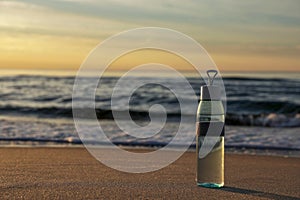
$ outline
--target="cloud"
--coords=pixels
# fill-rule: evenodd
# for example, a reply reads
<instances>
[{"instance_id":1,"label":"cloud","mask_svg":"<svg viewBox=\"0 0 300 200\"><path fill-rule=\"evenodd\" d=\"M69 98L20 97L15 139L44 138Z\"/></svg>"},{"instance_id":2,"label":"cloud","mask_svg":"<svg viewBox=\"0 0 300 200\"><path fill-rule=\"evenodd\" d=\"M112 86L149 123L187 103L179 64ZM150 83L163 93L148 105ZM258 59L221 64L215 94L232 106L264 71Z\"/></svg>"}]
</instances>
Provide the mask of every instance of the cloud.
<instances>
[{"instance_id":1,"label":"cloud","mask_svg":"<svg viewBox=\"0 0 300 200\"><path fill-rule=\"evenodd\" d=\"M87 1L79 0L42 1L36 0L28 0L33 4L50 8L58 12L75 16L79 16L116 22L120 25L118 29L117 25L111 33L115 33L130 28L145 26L157 26L174 29L185 33L199 40L210 40L210 42L222 40L225 42L239 42L242 40L258 40L273 41L281 43L287 42L295 39L295 35L299 33L300 27L300 22L299 5L298 0L289 0L285 1L275 0L267 0L263 1L257 0L249 1L227 0L213 0L209 1L201 0L196 1L194 0L179 1L169 0L152 0L151 2L144 0L103 0L99 1L91 0ZM102 30L109 30L104 24Z\"/></svg>"},{"instance_id":2,"label":"cloud","mask_svg":"<svg viewBox=\"0 0 300 200\"><path fill-rule=\"evenodd\" d=\"M148 26L156 26L174 29L184 33L195 39L211 52L219 54L226 53L232 55L277 55L294 56L299 52L300 18L300 5L298 0L263 0L242 1L236 0L188 0L184 1L178 0L87 0L51 0L45 1L33 0L25 1L0 1L0 38L7 46L15 37L19 41L45 38L50 41L57 41L62 42L69 39L73 41L80 40L83 45L85 41L91 45L92 41L100 41L116 33L133 28Z\"/></svg>"},{"instance_id":3,"label":"cloud","mask_svg":"<svg viewBox=\"0 0 300 200\"><path fill-rule=\"evenodd\" d=\"M14 1L0 1L0 30L3 34L7 33L9 35L12 33L17 34L21 33L25 34L48 35L67 37L91 37L101 39L108 36L113 32L118 32L118 30L125 26L121 22L106 18L93 17L66 12L44 5L39 5L31 3L18 2Z\"/></svg>"},{"instance_id":4,"label":"cloud","mask_svg":"<svg viewBox=\"0 0 300 200\"><path fill-rule=\"evenodd\" d=\"M42 6L36 4L23 2L15 1L0 1L0 8L1 10L14 8L15 9L25 9L36 10L36 9L40 10L45 9L45 8L46 7Z\"/></svg>"}]
</instances>

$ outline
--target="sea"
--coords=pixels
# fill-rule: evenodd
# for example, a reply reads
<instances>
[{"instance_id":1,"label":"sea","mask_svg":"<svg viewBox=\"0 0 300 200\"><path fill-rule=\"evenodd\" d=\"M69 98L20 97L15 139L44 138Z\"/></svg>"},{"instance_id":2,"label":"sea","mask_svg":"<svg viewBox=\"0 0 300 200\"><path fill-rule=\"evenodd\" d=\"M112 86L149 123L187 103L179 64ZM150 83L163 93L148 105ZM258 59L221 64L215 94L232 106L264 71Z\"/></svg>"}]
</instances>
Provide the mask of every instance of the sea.
<instances>
[{"instance_id":1,"label":"sea","mask_svg":"<svg viewBox=\"0 0 300 200\"><path fill-rule=\"evenodd\" d=\"M226 112L225 145L226 151L239 153L293 156L300 157L300 73L248 72L223 72L222 77L226 93ZM10 147L23 146L67 146L72 147L83 144L74 125L72 109L72 97L75 75L67 72L23 71L15 71L7 70L0 72L0 146ZM101 78L98 88L95 92L95 108L100 125L107 130L106 137L116 145L140 148L144 147L151 148L159 148L166 145L175 135L182 115L176 95L166 88L158 84L149 84L138 88L132 95L129 102L129 114L137 124L149 123L149 108L156 103L163 106L167 113L168 120L162 132L152 137L140 139L131 136L119 129L114 121L112 111L121 112L125 109L122 105L114 107L111 104L111 98L112 90L119 79L118 75L111 74ZM200 95L200 86L205 83L201 78L193 76L186 76L198 99ZM170 77L143 77L139 76L132 79L131 84L135 84L136 81L143 79L155 80L159 79L163 82L170 83L175 81ZM87 84L97 78L92 74L80 78L85 80ZM118 99L125 98L122 93L116 94ZM187 131L186 135L195 135L194 131ZM178 142L183 144L186 142L184 136ZM195 140L190 147L191 150L195 149ZM85 98L77 100L84 103ZM188 111L195 114L196 110ZM185 91L185 86L180 89Z\"/></svg>"}]
</instances>

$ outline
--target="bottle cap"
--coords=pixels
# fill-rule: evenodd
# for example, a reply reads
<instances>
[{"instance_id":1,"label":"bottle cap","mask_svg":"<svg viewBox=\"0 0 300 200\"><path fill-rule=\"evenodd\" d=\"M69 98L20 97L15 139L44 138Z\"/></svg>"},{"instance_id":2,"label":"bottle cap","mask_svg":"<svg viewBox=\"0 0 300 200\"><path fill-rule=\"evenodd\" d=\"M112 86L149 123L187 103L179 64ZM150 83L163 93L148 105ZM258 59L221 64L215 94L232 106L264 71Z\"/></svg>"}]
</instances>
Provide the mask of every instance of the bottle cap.
<instances>
[{"instance_id":1,"label":"bottle cap","mask_svg":"<svg viewBox=\"0 0 300 200\"><path fill-rule=\"evenodd\" d=\"M220 87L213 85L214 78L215 78L218 73L216 70L208 70L207 73L209 81L208 85L202 86L201 87L201 95L200 100L220 100L221 98L221 91ZM211 75L212 74L214 75Z\"/></svg>"}]
</instances>

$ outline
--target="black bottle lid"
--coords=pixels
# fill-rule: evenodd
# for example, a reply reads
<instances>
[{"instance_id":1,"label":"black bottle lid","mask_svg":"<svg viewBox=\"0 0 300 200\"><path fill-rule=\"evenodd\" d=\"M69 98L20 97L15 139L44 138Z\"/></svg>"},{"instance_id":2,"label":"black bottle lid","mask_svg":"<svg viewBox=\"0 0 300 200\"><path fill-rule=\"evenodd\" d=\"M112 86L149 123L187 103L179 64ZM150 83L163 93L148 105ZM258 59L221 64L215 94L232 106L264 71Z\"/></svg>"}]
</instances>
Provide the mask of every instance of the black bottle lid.
<instances>
[{"instance_id":1,"label":"black bottle lid","mask_svg":"<svg viewBox=\"0 0 300 200\"><path fill-rule=\"evenodd\" d=\"M221 88L217 86L213 85L214 78L215 78L218 73L218 71L214 70L208 70L207 72L209 84L207 85L201 86L201 93L200 100L220 100L221 98ZM211 75L212 74L214 75Z\"/></svg>"}]
</instances>

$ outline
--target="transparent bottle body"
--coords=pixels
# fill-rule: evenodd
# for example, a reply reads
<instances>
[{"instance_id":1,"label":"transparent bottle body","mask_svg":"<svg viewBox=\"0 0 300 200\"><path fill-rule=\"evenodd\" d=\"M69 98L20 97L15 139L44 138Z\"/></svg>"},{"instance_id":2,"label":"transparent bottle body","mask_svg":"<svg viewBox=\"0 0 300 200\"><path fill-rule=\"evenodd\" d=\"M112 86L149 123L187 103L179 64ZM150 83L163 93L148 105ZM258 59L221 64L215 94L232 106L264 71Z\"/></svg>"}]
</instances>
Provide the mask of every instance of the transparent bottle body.
<instances>
[{"instance_id":1,"label":"transparent bottle body","mask_svg":"<svg viewBox=\"0 0 300 200\"><path fill-rule=\"evenodd\" d=\"M198 109L196 126L197 130L196 143L197 167L196 180L198 186L218 188L224 186L224 135L220 134L222 132L211 135L207 135L201 131L199 127L209 123L213 125L224 126L225 119L223 106L221 101L200 101ZM203 155L203 150L204 152L206 147L208 152Z\"/></svg>"}]
</instances>

